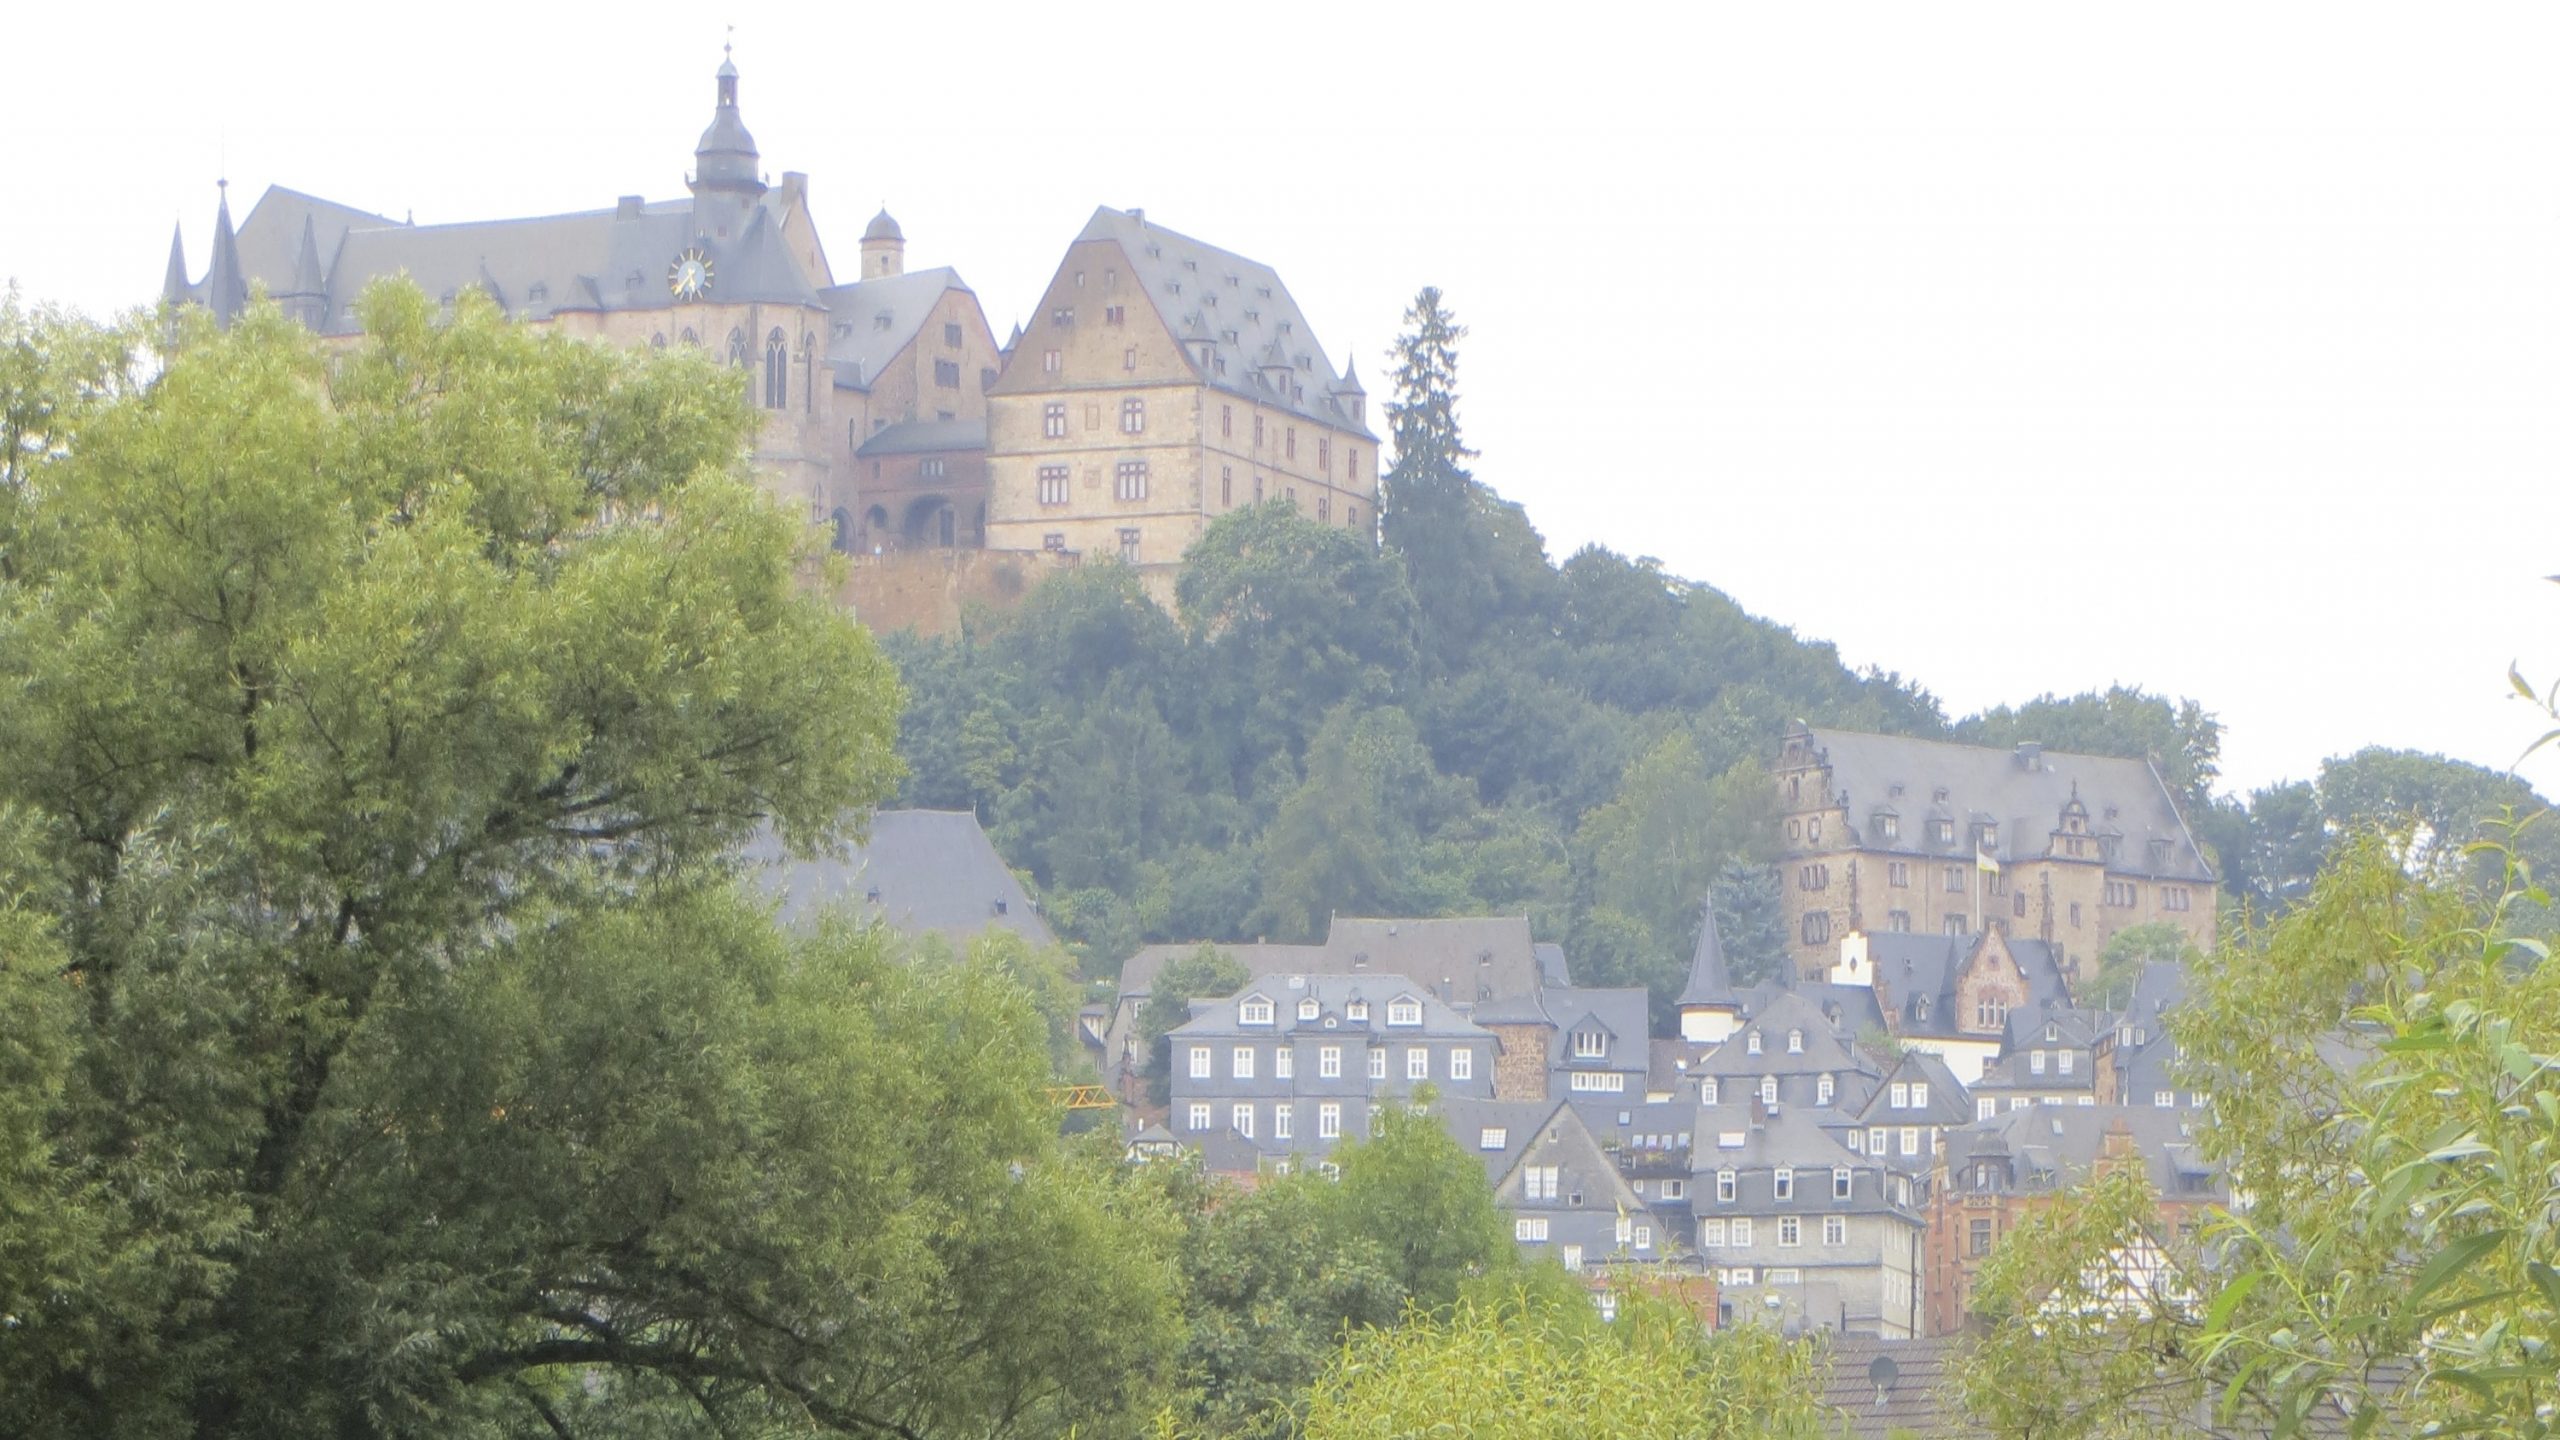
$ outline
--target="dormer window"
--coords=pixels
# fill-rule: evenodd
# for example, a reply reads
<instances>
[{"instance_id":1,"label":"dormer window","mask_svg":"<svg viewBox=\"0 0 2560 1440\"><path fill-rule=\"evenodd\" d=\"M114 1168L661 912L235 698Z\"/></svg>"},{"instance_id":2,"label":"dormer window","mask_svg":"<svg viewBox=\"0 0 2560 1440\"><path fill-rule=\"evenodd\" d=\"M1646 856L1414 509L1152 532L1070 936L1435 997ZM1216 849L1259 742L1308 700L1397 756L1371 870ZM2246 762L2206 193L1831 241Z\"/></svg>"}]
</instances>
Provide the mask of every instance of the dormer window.
<instances>
[{"instance_id":1,"label":"dormer window","mask_svg":"<svg viewBox=\"0 0 2560 1440\"><path fill-rule=\"evenodd\" d=\"M1954 822L1950 819L1941 818L1932 822L1932 839L1939 844L1952 844L1954 837Z\"/></svg>"},{"instance_id":2,"label":"dormer window","mask_svg":"<svg viewBox=\"0 0 2560 1440\"><path fill-rule=\"evenodd\" d=\"M1719 1103L1719 1084L1716 1078L1711 1076L1701 1078L1701 1103L1711 1106Z\"/></svg>"},{"instance_id":3,"label":"dormer window","mask_svg":"<svg viewBox=\"0 0 2560 1440\"><path fill-rule=\"evenodd\" d=\"M1400 997L1391 1001L1388 1008L1387 1023L1393 1026L1419 1026L1422 1022L1422 1007L1418 1001L1409 997Z\"/></svg>"},{"instance_id":4,"label":"dormer window","mask_svg":"<svg viewBox=\"0 0 2560 1440\"><path fill-rule=\"evenodd\" d=\"M1269 998L1257 995L1247 998L1239 1003L1238 1022L1242 1025L1272 1025L1275 1019L1274 1004Z\"/></svg>"},{"instance_id":5,"label":"dormer window","mask_svg":"<svg viewBox=\"0 0 2560 1440\"><path fill-rule=\"evenodd\" d=\"M2058 1023L2049 1022L2044 1028L2044 1039L2049 1043L2058 1041Z\"/></svg>"},{"instance_id":6,"label":"dormer window","mask_svg":"<svg viewBox=\"0 0 2560 1440\"><path fill-rule=\"evenodd\" d=\"M1758 1055L1762 1053L1762 1042L1760 1033L1756 1029L1747 1033L1746 1038L1746 1053L1750 1055Z\"/></svg>"},{"instance_id":7,"label":"dormer window","mask_svg":"<svg viewBox=\"0 0 2560 1440\"><path fill-rule=\"evenodd\" d=\"M1778 1083L1775 1075L1764 1075L1760 1081L1760 1100L1765 1105L1775 1105L1778 1100Z\"/></svg>"},{"instance_id":8,"label":"dormer window","mask_svg":"<svg viewBox=\"0 0 2560 1440\"><path fill-rule=\"evenodd\" d=\"M1817 1104L1828 1105L1832 1102L1835 1092L1835 1083L1832 1075L1826 1073L1819 1076L1817 1082Z\"/></svg>"},{"instance_id":9,"label":"dormer window","mask_svg":"<svg viewBox=\"0 0 2560 1440\"><path fill-rule=\"evenodd\" d=\"M1607 1053L1607 1037L1605 1033L1593 1030L1576 1031L1573 1037L1573 1056L1578 1059L1604 1059Z\"/></svg>"},{"instance_id":10,"label":"dormer window","mask_svg":"<svg viewBox=\"0 0 2560 1440\"><path fill-rule=\"evenodd\" d=\"M1346 1015L1348 1019L1357 1022L1365 1022L1369 1017L1369 1006L1365 1000L1354 999L1346 1006Z\"/></svg>"},{"instance_id":11,"label":"dormer window","mask_svg":"<svg viewBox=\"0 0 2560 1440\"><path fill-rule=\"evenodd\" d=\"M1302 1021L1312 1021L1318 1018L1320 1011L1319 1002L1311 996L1301 1000L1297 1008L1297 1018Z\"/></svg>"},{"instance_id":12,"label":"dormer window","mask_svg":"<svg viewBox=\"0 0 2560 1440\"><path fill-rule=\"evenodd\" d=\"M1912 1108L1926 1108L1928 1104L1928 1085L1924 1082L1916 1082L1911 1085L1910 1094Z\"/></svg>"},{"instance_id":13,"label":"dormer window","mask_svg":"<svg viewBox=\"0 0 2560 1440\"><path fill-rule=\"evenodd\" d=\"M1878 816L1876 821L1879 838L1889 840L1898 838L1899 828L1898 816L1891 814L1883 814Z\"/></svg>"},{"instance_id":14,"label":"dormer window","mask_svg":"<svg viewBox=\"0 0 2560 1440\"><path fill-rule=\"evenodd\" d=\"M1787 1054L1803 1054L1804 1035L1802 1029L1792 1029L1788 1032L1787 1043Z\"/></svg>"}]
</instances>

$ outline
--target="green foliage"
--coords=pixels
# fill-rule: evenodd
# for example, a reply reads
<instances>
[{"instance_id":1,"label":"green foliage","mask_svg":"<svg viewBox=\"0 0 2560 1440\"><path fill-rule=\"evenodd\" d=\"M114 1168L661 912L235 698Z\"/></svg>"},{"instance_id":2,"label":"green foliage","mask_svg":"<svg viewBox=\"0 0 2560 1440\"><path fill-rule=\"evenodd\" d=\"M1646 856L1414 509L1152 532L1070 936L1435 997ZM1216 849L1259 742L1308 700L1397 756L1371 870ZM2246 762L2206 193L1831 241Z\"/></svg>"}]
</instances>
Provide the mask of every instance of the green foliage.
<instances>
[{"instance_id":1,"label":"green foliage","mask_svg":"<svg viewBox=\"0 0 2560 1440\"><path fill-rule=\"evenodd\" d=\"M1765 875L1774 851L1776 798L1764 763L1747 757L1710 776L1690 732L1674 728L1627 769L1615 798L1585 815L1577 840L1587 872L1590 903L1576 941L1587 940L1582 978L1589 984L1643 985L1650 992L1656 1029L1666 1032L1676 1024L1674 1003L1684 983L1699 928L1700 906L1723 884L1730 901L1747 905L1754 965L1764 965L1770 895L1753 876Z\"/></svg>"},{"instance_id":2,"label":"green foliage","mask_svg":"<svg viewBox=\"0 0 2560 1440\"><path fill-rule=\"evenodd\" d=\"M223 334L186 322L149 384L129 373L137 336L0 308L0 412L13 418L0 553L0 722L12 759L0 787L0 1243L0 1432L25 1436L536 1433L565 1420L641 1434L776 1428L963 1434L1108 1422L1145 1397L1173 1340L1174 1219L1103 1167L1056 1152L1049 1022L1024 994L1027 956L900 968L848 933L793 945L730 886L728 858L761 821L813 843L893 787L897 681L866 635L804 588L797 527L741 476L753 412L710 364L534 336L467 295L447 323L415 289L383 286L362 300L365 340L331 352L265 307Z\"/></svg>"},{"instance_id":3,"label":"green foliage","mask_svg":"<svg viewBox=\"0 0 2560 1440\"><path fill-rule=\"evenodd\" d=\"M1426 1113L1427 1091L1413 1107L1386 1105L1377 1112L1368 1138L1339 1146L1334 1159L1341 1171L1337 1199L1355 1229L1367 1234L1386 1256L1388 1271L1408 1300L1430 1308L1454 1301L1464 1277L1511 1264L1515 1256L1509 1226L1497 1208L1480 1160L1463 1149L1436 1118Z\"/></svg>"},{"instance_id":4,"label":"green foliage","mask_svg":"<svg viewBox=\"0 0 2560 1440\"><path fill-rule=\"evenodd\" d=\"M1417 1317L1401 1327L1356 1334L1319 1387L1304 1424L1308 1440L1377 1440L1427 1434L1462 1435L1492 1440L1641 1435L1697 1440L1749 1437L1811 1437L1825 1433L1825 1416L1816 1400L1812 1350L1756 1325L1710 1334L1682 1307L1635 1290L1621 1293L1615 1322L1600 1324L1588 1297L1525 1292L1514 1298L1462 1305L1446 1317Z\"/></svg>"},{"instance_id":5,"label":"green foliage","mask_svg":"<svg viewBox=\"0 0 2560 1440\"><path fill-rule=\"evenodd\" d=\"M2167 963L2192 967L2202 958L2179 926L2161 920L2127 927L2114 934L2100 953L2095 973L2073 992L2074 1004L2118 1009L2128 1003L2146 964Z\"/></svg>"},{"instance_id":6,"label":"green foliage","mask_svg":"<svg viewBox=\"0 0 2560 1440\"><path fill-rule=\"evenodd\" d=\"M1167 1034L1190 1020L1190 1004L1194 999L1231 996L1252 978L1244 966L1211 945L1203 944L1192 953L1164 965L1152 983L1148 998L1135 1015L1136 1045L1148 1057L1147 1078L1152 1104L1168 1104L1172 1064Z\"/></svg>"},{"instance_id":7,"label":"green foliage","mask_svg":"<svg viewBox=\"0 0 2560 1440\"><path fill-rule=\"evenodd\" d=\"M2030 740L2060 751L2150 760L2190 816L2210 805L2213 780L2217 779L2221 725L2194 700L2173 701L2121 685L2064 699L2048 694L2016 707L2000 706L1957 723L1952 738L1965 743L2007 748Z\"/></svg>"}]
</instances>

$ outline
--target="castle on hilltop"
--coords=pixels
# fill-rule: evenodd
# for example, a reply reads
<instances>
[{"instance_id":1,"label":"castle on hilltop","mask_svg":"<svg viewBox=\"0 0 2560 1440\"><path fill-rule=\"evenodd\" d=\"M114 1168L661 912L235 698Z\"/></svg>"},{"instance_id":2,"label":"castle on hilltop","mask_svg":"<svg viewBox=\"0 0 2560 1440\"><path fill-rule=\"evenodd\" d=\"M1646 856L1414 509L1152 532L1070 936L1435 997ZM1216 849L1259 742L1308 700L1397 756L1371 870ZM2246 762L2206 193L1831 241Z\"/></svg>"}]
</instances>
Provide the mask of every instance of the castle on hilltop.
<instances>
[{"instance_id":1,"label":"castle on hilltop","mask_svg":"<svg viewBox=\"0 0 2560 1440\"><path fill-rule=\"evenodd\" d=\"M763 485L852 556L1010 550L1060 563L1105 557L1136 566L1162 597L1185 550L1218 514L1266 499L1287 500L1318 521L1356 529L1375 525L1380 444L1367 425L1366 396L1349 365L1337 371L1273 269L1152 223L1143 211L1099 207L1071 244L1030 322L999 347L975 295L953 268L906 269L904 229L884 208L861 234L857 275L839 280L810 208L808 176L787 171L772 185L740 111L738 69L724 58L684 199L620 198L613 207L526 218L422 226L273 186L235 229L225 191L217 206L209 268L196 280L174 235L161 301L202 306L227 326L260 290L298 323L325 337L356 334L355 300L371 281L402 274L445 304L476 288L516 320L620 345L707 347L735 370L763 413L752 460Z\"/></svg>"}]
</instances>

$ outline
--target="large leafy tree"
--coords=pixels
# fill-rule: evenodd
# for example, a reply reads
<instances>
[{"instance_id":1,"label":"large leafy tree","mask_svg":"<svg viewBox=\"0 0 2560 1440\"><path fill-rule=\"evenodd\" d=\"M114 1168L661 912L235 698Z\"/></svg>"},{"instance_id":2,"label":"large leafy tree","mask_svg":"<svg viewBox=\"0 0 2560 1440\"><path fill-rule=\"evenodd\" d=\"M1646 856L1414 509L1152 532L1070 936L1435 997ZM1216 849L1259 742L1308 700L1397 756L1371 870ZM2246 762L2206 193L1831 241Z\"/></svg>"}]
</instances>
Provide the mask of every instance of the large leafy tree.
<instances>
[{"instance_id":1,"label":"large leafy tree","mask_svg":"<svg viewBox=\"0 0 2560 1440\"><path fill-rule=\"evenodd\" d=\"M1056 1161L1042 1020L999 965L891 968L867 940L835 933L794 948L728 886L726 858L759 822L813 845L891 788L897 682L866 636L803 586L793 524L741 477L752 417L732 378L686 357L651 357L522 332L467 295L448 322L413 288L383 287L362 301L365 339L331 352L267 308L225 333L187 323L147 384L130 334L0 314L12 446L0 532L1 781L0 1042L0 1430L12 1434L569 1433L645 1423L676 1433L763 1423L904 1436L979 1434L1114 1410L1162 1347L1168 1257L1155 1224L1090 1171Z\"/></svg>"}]
</instances>

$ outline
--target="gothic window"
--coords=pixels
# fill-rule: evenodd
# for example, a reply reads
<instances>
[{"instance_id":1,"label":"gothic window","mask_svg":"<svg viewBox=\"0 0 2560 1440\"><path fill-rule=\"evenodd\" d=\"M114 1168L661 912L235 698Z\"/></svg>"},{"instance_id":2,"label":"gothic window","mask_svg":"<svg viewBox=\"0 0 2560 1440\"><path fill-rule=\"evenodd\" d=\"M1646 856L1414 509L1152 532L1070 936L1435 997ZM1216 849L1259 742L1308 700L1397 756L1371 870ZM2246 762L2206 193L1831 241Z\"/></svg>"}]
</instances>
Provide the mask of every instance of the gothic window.
<instances>
[{"instance_id":1,"label":"gothic window","mask_svg":"<svg viewBox=\"0 0 2560 1440\"><path fill-rule=\"evenodd\" d=\"M743 369L747 367L749 362L746 338L742 330L733 328L728 339L727 363L733 367Z\"/></svg>"},{"instance_id":2,"label":"gothic window","mask_svg":"<svg viewBox=\"0 0 2560 1440\"><path fill-rule=\"evenodd\" d=\"M766 343L764 362L764 402L767 409L781 409L787 406L789 367L787 344L783 331L777 327L770 334Z\"/></svg>"}]
</instances>

